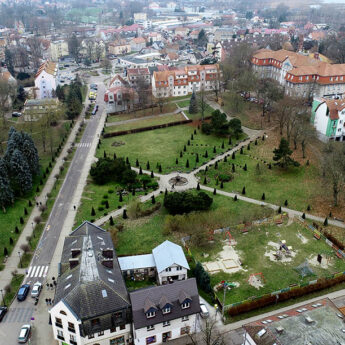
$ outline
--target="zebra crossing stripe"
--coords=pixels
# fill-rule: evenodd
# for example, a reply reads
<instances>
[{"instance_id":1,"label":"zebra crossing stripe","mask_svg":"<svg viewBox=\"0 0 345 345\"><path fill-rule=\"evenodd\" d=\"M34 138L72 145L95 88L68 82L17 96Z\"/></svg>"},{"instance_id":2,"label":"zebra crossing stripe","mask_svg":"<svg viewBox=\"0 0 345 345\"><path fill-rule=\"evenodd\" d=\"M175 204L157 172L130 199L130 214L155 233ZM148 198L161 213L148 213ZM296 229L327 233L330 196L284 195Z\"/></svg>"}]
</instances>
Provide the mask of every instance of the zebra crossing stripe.
<instances>
[{"instance_id":1,"label":"zebra crossing stripe","mask_svg":"<svg viewBox=\"0 0 345 345\"><path fill-rule=\"evenodd\" d=\"M33 266L33 267L30 277L34 277L35 275L35 273L37 266Z\"/></svg>"},{"instance_id":2,"label":"zebra crossing stripe","mask_svg":"<svg viewBox=\"0 0 345 345\"><path fill-rule=\"evenodd\" d=\"M27 274L29 277L32 269L32 266L30 266Z\"/></svg>"},{"instance_id":3,"label":"zebra crossing stripe","mask_svg":"<svg viewBox=\"0 0 345 345\"><path fill-rule=\"evenodd\" d=\"M42 277L45 267L46 266L42 266L40 271L38 275L38 277Z\"/></svg>"},{"instance_id":4,"label":"zebra crossing stripe","mask_svg":"<svg viewBox=\"0 0 345 345\"><path fill-rule=\"evenodd\" d=\"M49 266L46 266L43 276L44 277L48 276L47 275L47 271L48 273Z\"/></svg>"}]
</instances>

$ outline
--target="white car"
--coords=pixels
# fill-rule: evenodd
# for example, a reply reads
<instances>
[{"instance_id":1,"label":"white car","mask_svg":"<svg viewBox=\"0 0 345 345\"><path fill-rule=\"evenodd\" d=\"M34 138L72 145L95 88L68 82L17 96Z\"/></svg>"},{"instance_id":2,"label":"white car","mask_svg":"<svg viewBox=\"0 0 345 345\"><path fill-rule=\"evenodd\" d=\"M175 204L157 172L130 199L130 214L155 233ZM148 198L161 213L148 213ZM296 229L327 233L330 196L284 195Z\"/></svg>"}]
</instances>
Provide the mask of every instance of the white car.
<instances>
[{"instance_id":1,"label":"white car","mask_svg":"<svg viewBox=\"0 0 345 345\"><path fill-rule=\"evenodd\" d=\"M201 317L206 318L210 317L209 316L209 312L205 304L201 303L200 304L200 313Z\"/></svg>"},{"instance_id":2,"label":"white car","mask_svg":"<svg viewBox=\"0 0 345 345\"><path fill-rule=\"evenodd\" d=\"M35 298L39 296L40 293L42 288L42 284L40 282L36 282L33 286L31 293L31 297Z\"/></svg>"},{"instance_id":3,"label":"white car","mask_svg":"<svg viewBox=\"0 0 345 345\"><path fill-rule=\"evenodd\" d=\"M26 324L22 326L19 334L18 341L20 343L26 343L28 340L30 336L31 330L31 326L28 324Z\"/></svg>"}]
</instances>

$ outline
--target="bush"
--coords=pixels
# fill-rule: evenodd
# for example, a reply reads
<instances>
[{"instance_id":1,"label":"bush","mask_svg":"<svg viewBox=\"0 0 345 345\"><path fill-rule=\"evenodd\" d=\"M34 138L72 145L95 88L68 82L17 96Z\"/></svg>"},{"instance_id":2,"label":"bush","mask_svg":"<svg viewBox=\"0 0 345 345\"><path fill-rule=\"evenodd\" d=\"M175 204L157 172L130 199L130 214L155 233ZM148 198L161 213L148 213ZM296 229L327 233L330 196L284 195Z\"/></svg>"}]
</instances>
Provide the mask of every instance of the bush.
<instances>
[{"instance_id":1,"label":"bush","mask_svg":"<svg viewBox=\"0 0 345 345\"><path fill-rule=\"evenodd\" d=\"M224 182L228 182L232 180L233 179L233 175L227 174L222 174L218 175L218 177L219 181Z\"/></svg>"},{"instance_id":2,"label":"bush","mask_svg":"<svg viewBox=\"0 0 345 345\"><path fill-rule=\"evenodd\" d=\"M154 181L152 181L151 183L150 181L147 185L147 189L148 188L156 190L159 186L158 182Z\"/></svg>"},{"instance_id":3,"label":"bush","mask_svg":"<svg viewBox=\"0 0 345 345\"><path fill-rule=\"evenodd\" d=\"M213 199L203 192L196 194L189 192L180 192L182 193L174 192L176 193L171 193L165 196L164 201L164 205L170 214L179 214L188 213L194 211L206 210L209 209L213 201Z\"/></svg>"},{"instance_id":4,"label":"bush","mask_svg":"<svg viewBox=\"0 0 345 345\"><path fill-rule=\"evenodd\" d=\"M212 131L212 125L208 123L205 122L203 123L201 128L202 132L203 133L207 135L210 135Z\"/></svg>"},{"instance_id":5,"label":"bush","mask_svg":"<svg viewBox=\"0 0 345 345\"><path fill-rule=\"evenodd\" d=\"M98 211L103 211L104 209L104 207L100 206L98 207Z\"/></svg>"}]
</instances>

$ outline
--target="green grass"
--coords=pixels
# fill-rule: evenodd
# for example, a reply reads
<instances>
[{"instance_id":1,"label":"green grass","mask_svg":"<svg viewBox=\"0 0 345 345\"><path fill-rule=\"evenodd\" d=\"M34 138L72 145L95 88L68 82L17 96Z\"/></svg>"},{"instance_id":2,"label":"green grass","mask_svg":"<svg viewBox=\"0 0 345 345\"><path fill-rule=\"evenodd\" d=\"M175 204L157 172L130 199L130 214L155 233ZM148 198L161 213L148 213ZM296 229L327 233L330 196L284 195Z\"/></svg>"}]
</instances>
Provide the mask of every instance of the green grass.
<instances>
[{"instance_id":1,"label":"green grass","mask_svg":"<svg viewBox=\"0 0 345 345\"><path fill-rule=\"evenodd\" d=\"M243 234L238 230L231 230L231 233L237 243L234 247L241 260L243 270L231 274L223 272L211 274L211 285L213 286L223 280L231 282L237 282L241 285L233 289L227 294L226 301L226 305L244 300L252 296L259 296L288 287L292 284L304 283L345 269L345 262L336 258L331 248L323 241L314 239L312 233L301 225L297 223L293 223L288 226L285 224L281 226L271 225L252 227L247 234ZM288 246L292 246L292 250L296 251L296 255L291 262L287 262L271 261L269 257L265 256L265 252L275 249L267 244L270 241L277 243L282 240L286 240ZM324 255L331 255L331 265L326 269L316 266L310 265L316 276L302 277L293 269L303 263L307 259L317 256L318 252ZM258 289L250 285L247 281L251 273L259 273L263 273L265 280L264 286ZM217 255L211 252L209 257L205 258L199 255L197 250L196 258L202 262L215 260ZM297 236L298 233L302 234L308 241L307 243L302 243L301 239ZM223 295L222 291L217 294L222 301ZM223 245L227 246L228 244L224 242Z\"/></svg>"},{"instance_id":2,"label":"green grass","mask_svg":"<svg viewBox=\"0 0 345 345\"><path fill-rule=\"evenodd\" d=\"M217 136L203 134L198 130L190 125L180 125L173 127L148 131L145 132L103 139L100 147L97 151L96 157L102 157L105 150L111 157L115 151L118 157L128 157L133 166L137 158L143 169L146 169L146 162L150 161L150 168L158 171L158 164L161 164L163 173L168 173L174 171L191 171L194 167L198 167L216 156L233 147L228 145L228 140ZM112 144L116 142L125 144L117 147ZM199 163L196 163L196 154L199 154ZM189 160L189 168L186 167L187 160ZM212 153L215 146L216 148L216 153ZM208 158L204 157L207 150ZM186 152L184 152L184 145L186 145ZM180 159L180 152L184 154ZM195 139L191 140L191 134ZM224 149L221 148L224 141ZM176 165L176 157L179 161ZM232 145L236 144L234 139ZM190 139L190 146L187 145ZM195 129L197 134L193 134ZM240 139L244 139L244 134Z\"/></svg>"},{"instance_id":3,"label":"green grass","mask_svg":"<svg viewBox=\"0 0 345 345\"><path fill-rule=\"evenodd\" d=\"M4 297L4 303L6 306L10 306L13 300L17 293L19 288L21 285L24 278L24 275L22 274L18 274L14 276L13 277L10 283L10 291L5 294Z\"/></svg>"},{"instance_id":4,"label":"green grass","mask_svg":"<svg viewBox=\"0 0 345 345\"><path fill-rule=\"evenodd\" d=\"M190 103L190 100L183 100L185 101L181 101L177 102L177 105L181 108L189 107Z\"/></svg>"},{"instance_id":5,"label":"green grass","mask_svg":"<svg viewBox=\"0 0 345 345\"><path fill-rule=\"evenodd\" d=\"M244 148L242 156L238 150L235 155L235 159L228 157L227 162L218 163L218 170L213 167L209 169L206 175L208 180L208 186L220 188L217 184L217 177L221 174L233 175L233 180L224 184L224 191L241 193L244 186L246 189L246 196L254 199L261 200L262 194L265 193L265 202L282 205L288 200L288 207L302 211L307 209L308 204L312 205L321 195L322 191L320 187L321 181L319 169L313 165L296 167L291 167L285 170L273 165L273 159L266 159L270 152L265 152L265 142L260 141L258 146L251 144L250 149ZM203 183L205 172L200 172L199 175ZM232 173L232 164L235 164L235 173ZM266 164L272 163L271 171ZM248 171L243 171L246 163ZM257 169L257 163L260 168L260 174ZM271 157L274 157L272 152Z\"/></svg>"},{"instance_id":6,"label":"green grass","mask_svg":"<svg viewBox=\"0 0 345 345\"><path fill-rule=\"evenodd\" d=\"M198 109L198 113L194 114L190 114L188 109L187 111L186 109L185 113L187 116L189 118L193 120L198 120L202 119L202 114L199 105ZM211 116L211 115L214 110L212 107L207 104L206 103L206 107L204 113L204 117Z\"/></svg>"},{"instance_id":7,"label":"green grass","mask_svg":"<svg viewBox=\"0 0 345 345\"><path fill-rule=\"evenodd\" d=\"M143 288L152 286L156 286L155 279L147 278L147 279L140 281L133 281L130 279L126 279L125 281L128 291L132 291Z\"/></svg>"},{"instance_id":8,"label":"green grass","mask_svg":"<svg viewBox=\"0 0 345 345\"><path fill-rule=\"evenodd\" d=\"M106 126L105 128L105 132L114 132L133 129L135 128L139 128L152 126L164 124L173 122L185 120L185 117L181 114L173 114L175 115L161 116L157 117L148 119L144 119L129 123L119 125L111 126Z\"/></svg>"}]
</instances>

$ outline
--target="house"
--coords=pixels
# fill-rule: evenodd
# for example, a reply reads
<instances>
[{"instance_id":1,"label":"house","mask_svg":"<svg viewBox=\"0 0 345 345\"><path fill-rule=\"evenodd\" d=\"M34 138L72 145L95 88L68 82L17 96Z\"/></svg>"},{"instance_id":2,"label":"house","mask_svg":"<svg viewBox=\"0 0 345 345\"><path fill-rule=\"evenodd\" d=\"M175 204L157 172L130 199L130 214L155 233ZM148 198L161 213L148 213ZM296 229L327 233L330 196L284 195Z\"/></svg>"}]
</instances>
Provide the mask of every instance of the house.
<instances>
[{"instance_id":1,"label":"house","mask_svg":"<svg viewBox=\"0 0 345 345\"><path fill-rule=\"evenodd\" d=\"M50 44L50 57L52 61L57 62L58 62L61 57L64 57L69 55L68 44L68 42L63 40L58 40L56 41L52 41Z\"/></svg>"},{"instance_id":2,"label":"house","mask_svg":"<svg viewBox=\"0 0 345 345\"><path fill-rule=\"evenodd\" d=\"M88 38L90 39L84 39L81 43L81 48L80 52L83 57L91 59L93 61L98 61L101 59L105 58L106 54L106 47L104 41L101 39L94 39Z\"/></svg>"},{"instance_id":3,"label":"house","mask_svg":"<svg viewBox=\"0 0 345 345\"><path fill-rule=\"evenodd\" d=\"M131 45L124 40L117 40L108 44L108 51L110 54L117 55L122 55L127 54L131 52Z\"/></svg>"},{"instance_id":4,"label":"house","mask_svg":"<svg viewBox=\"0 0 345 345\"><path fill-rule=\"evenodd\" d=\"M172 70L158 71L153 73L152 82L152 93L156 98L163 97L173 97L191 94L195 88L196 92L201 90L208 91L213 90L220 87L220 74L221 74L218 64L213 65L188 65L182 68Z\"/></svg>"},{"instance_id":5,"label":"house","mask_svg":"<svg viewBox=\"0 0 345 345\"><path fill-rule=\"evenodd\" d=\"M262 77L276 79L285 89L286 94L298 97L311 97L309 96L330 98L335 97L341 97L345 92L345 64L331 64L320 60L316 53L313 58L287 50L283 50L274 51L265 49L261 49L254 54L252 60L253 69Z\"/></svg>"},{"instance_id":6,"label":"house","mask_svg":"<svg viewBox=\"0 0 345 345\"><path fill-rule=\"evenodd\" d=\"M119 262L121 270L125 278L139 279L156 276L157 283L160 285L187 279L187 271L190 269L186 259L181 246L180 246L167 240L153 249L151 254L132 256L128 256L119 258Z\"/></svg>"},{"instance_id":7,"label":"house","mask_svg":"<svg viewBox=\"0 0 345 345\"><path fill-rule=\"evenodd\" d=\"M148 68L127 68L127 79L129 83L132 87L137 87L143 85L150 85L151 81L151 77L150 72Z\"/></svg>"},{"instance_id":8,"label":"house","mask_svg":"<svg viewBox=\"0 0 345 345\"><path fill-rule=\"evenodd\" d=\"M46 98L44 99L27 99L24 104L23 117L25 121L35 121L42 117L50 112L54 112L58 109L59 105L59 100L56 98Z\"/></svg>"},{"instance_id":9,"label":"house","mask_svg":"<svg viewBox=\"0 0 345 345\"><path fill-rule=\"evenodd\" d=\"M189 35L191 39L195 40L198 39L199 33L201 31L197 30L192 30L194 31L191 31L190 35Z\"/></svg>"},{"instance_id":10,"label":"house","mask_svg":"<svg viewBox=\"0 0 345 345\"><path fill-rule=\"evenodd\" d=\"M130 42L131 47L131 51L139 51L144 48L146 47L146 40L142 37L136 37L138 38L133 38Z\"/></svg>"},{"instance_id":11,"label":"house","mask_svg":"<svg viewBox=\"0 0 345 345\"><path fill-rule=\"evenodd\" d=\"M161 344L171 340L186 336L190 333L194 333L196 329L197 316L200 311L200 302L195 278L185 280L176 282L172 284L140 289L130 293L130 298L132 306L133 320L133 329L134 345L140 345Z\"/></svg>"},{"instance_id":12,"label":"house","mask_svg":"<svg viewBox=\"0 0 345 345\"><path fill-rule=\"evenodd\" d=\"M114 249L110 234L104 230L86 221L65 238L61 260L61 273L57 280L57 284L54 299L54 305L49 311L52 322L53 334L59 345L67 344L76 345L92 344L107 345L111 344L126 345L132 342L131 325L132 321L131 304Z\"/></svg>"},{"instance_id":13,"label":"house","mask_svg":"<svg viewBox=\"0 0 345 345\"><path fill-rule=\"evenodd\" d=\"M109 84L109 87L116 87L121 86L128 87L129 85L129 83L125 80L118 74L116 74L111 80Z\"/></svg>"},{"instance_id":14,"label":"house","mask_svg":"<svg viewBox=\"0 0 345 345\"><path fill-rule=\"evenodd\" d=\"M312 110L311 121L315 128L318 133L320 140L325 141L331 140L338 141L345 141L345 100L340 99L336 99L314 98L312 106Z\"/></svg>"},{"instance_id":15,"label":"house","mask_svg":"<svg viewBox=\"0 0 345 345\"><path fill-rule=\"evenodd\" d=\"M140 12L138 13L134 13L133 18L134 16L134 22L137 23L143 22L147 20L147 14L144 12Z\"/></svg>"},{"instance_id":16,"label":"house","mask_svg":"<svg viewBox=\"0 0 345 345\"><path fill-rule=\"evenodd\" d=\"M317 344L341 344L345 343L345 334L342 330L344 327L343 316L334 304L327 298L326 298L295 308L288 310L283 313L273 315L244 325L244 345L275 345L273 344L288 345Z\"/></svg>"},{"instance_id":17,"label":"house","mask_svg":"<svg viewBox=\"0 0 345 345\"><path fill-rule=\"evenodd\" d=\"M51 61L45 61L39 68L35 76L35 82L36 98L40 99L45 98L52 98L56 89L57 85L58 69L58 64Z\"/></svg>"},{"instance_id":18,"label":"house","mask_svg":"<svg viewBox=\"0 0 345 345\"><path fill-rule=\"evenodd\" d=\"M113 113L134 110L135 105L139 103L139 98L137 93L134 88L123 86L114 86L116 87L111 87L105 92L104 99L106 103L106 109L107 113Z\"/></svg>"},{"instance_id":19,"label":"house","mask_svg":"<svg viewBox=\"0 0 345 345\"><path fill-rule=\"evenodd\" d=\"M179 36L184 38L187 37L188 33L189 33L190 29L186 27L178 27L174 29L175 36Z\"/></svg>"}]
</instances>

